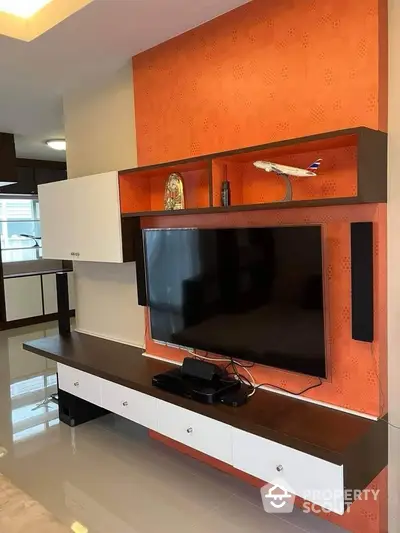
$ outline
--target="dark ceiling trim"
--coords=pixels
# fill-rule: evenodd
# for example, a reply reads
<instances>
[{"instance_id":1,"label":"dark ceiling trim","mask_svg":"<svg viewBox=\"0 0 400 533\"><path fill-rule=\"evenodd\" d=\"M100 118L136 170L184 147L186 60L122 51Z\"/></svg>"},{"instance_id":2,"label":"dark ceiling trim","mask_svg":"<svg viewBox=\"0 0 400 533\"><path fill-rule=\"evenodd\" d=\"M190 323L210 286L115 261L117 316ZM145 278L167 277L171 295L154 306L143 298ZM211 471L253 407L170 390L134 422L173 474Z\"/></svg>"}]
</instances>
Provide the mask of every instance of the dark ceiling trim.
<instances>
[{"instance_id":1,"label":"dark ceiling trim","mask_svg":"<svg viewBox=\"0 0 400 533\"><path fill-rule=\"evenodd\" d=\"M16 166L19 167L43 168L57 169L62 170L66 170L66 162L54 161L34 159L18 158L16 160Z\"/></svg>"}]
</instances>

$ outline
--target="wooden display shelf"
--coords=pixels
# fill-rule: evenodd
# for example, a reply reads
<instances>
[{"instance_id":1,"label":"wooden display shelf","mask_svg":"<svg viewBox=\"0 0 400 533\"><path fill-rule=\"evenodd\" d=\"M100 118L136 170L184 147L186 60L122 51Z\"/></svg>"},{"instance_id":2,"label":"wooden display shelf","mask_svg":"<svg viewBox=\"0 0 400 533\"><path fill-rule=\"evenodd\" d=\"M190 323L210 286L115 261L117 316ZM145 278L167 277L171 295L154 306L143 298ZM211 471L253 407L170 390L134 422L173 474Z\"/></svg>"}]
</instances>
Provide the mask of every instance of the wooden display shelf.
<instances>
[{"instance_id":1,"label":"wooden display shelf","mask_svg":"<svg viewBox=\"0 0 400 533\"><path fill-rule=\"evenodd\" d=\"M319 207L341 205L354 205L360 203L356 197L346 197L344 198L329 198L317 200L304 200L300 201L264 203L244 205L234 205L227 207L211 207L188 209L169 211L164 210L123 213L122 216L123 219L132 218L158 217L161 216L179 216L199 214L213 214L234 212L263 210L286 209L305 207ZM366 203L374 203L372 202L363 202Z\"/></svg>"},{"instance_id":2,"label":"wooden display shelf","mask_svg":"<svg viewBox=\"0 0 400 533\"><path fill-rule=\"evenodd\" d=\"M123 217L134 217L218 213L243 210L288 208L387 202L387 133L363 127L357 127L271 143L193 158L126 170L119 172L121 210ZM254 161L261 159L297 167L305 168L317 158L324 159L318 176L311 178L292 178L293 200L289 202L281 202L285 194L285 188L282 178L272 173L266 173L254 167ZM174 212L163 210L165 182L171 172L179 172L183 177L185 193L186 209ZM231 206L220 207L221 182L226 176L231 183Z\"/></svg>"}]
</instances>

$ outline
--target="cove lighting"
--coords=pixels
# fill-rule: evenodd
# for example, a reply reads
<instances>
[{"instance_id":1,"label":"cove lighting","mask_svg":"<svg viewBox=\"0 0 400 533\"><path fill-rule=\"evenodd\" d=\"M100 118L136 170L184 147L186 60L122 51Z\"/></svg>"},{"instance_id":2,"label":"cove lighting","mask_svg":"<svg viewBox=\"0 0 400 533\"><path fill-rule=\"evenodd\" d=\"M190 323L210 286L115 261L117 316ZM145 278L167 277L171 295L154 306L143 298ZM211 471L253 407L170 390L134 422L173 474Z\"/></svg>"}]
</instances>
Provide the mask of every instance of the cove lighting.
<instances>
[{"instance_id":1,"label":"cove lighting","mask_svg":"<svg viewBox=\"0 0 400 533\"><path fill-rule=\"evenodd\" d=\"M26 19L31 17L41 10L45 5L49 4L53 0L0 0L0 12L8 13L9 14Z\"/></svg>"},{"instance_id":2,"label":"cove lighting","mask_svg":"<svg viewBox=\"0 0 400 533\"><path fill-rule=\"evenodd\" d=\"M61 151L65 151L66 149L66 141L63 139L52 139L46 141L47 146L55 150Z\"/></svg>"}]
</instances>

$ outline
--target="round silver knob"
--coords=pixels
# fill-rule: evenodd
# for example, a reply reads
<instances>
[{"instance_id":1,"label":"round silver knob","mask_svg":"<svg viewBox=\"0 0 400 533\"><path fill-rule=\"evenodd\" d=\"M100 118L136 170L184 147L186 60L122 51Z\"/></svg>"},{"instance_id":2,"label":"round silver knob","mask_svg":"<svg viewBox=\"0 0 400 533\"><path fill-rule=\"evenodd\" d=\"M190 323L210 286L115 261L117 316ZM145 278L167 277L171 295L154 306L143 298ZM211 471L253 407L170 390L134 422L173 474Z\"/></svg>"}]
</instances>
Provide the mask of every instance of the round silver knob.
<instances>
[{"instance_id":1,"label":"round silver knob","mask_svg":"<svg viewBox=\"0 0 400 533\"><path fill-rule=\"evenodd\" d=\"M282 472L283 471L283 467L282 465L278 465L276 468L276 469L278 472Z\"/></svg>"},{"instance_id":2,"label":"round silver knob","mask_svg":"<svg viewBox=\"0 0 400 533\"><path fill-rule=\"evenodd\" d=\"M186 430L188 434L194 433L193 432L193 428L192 427L188 427L190 428L186 428L188 429Z\"/></svg>"},{"instance_id":3,"label":"round silver knob","mask_svg":"<svg viewBox=\"0 0 400 533\"><path fill-rule=\"evenodd\" d=\"M121 404L125 407L129 406L128 405L128 402L126 401L125 401Z\"/></svg>"},{"instance_id":4,"label":"round silver knob","mask_svg":"<svg viewBox=\"0 0 400 533\"><path fill-rule=\"evenodd\" d=\"M79 386L79 382L77 380L75 383L74 381L74 386L77 387Z\"/></svg>"}]
</instances>

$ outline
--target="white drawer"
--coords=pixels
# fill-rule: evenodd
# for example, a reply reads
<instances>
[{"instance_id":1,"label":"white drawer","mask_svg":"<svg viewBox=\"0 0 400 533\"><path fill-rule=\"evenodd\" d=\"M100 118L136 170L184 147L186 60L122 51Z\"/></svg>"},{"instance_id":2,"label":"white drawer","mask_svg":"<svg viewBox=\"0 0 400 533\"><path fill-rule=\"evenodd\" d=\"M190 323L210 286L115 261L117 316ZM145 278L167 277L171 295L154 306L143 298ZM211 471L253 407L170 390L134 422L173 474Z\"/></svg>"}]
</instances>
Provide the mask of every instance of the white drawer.
<instances>
[{"instance_id":1,"label":"white drawer","mask_svg":"<svg viewBox=\"0 0 400 533\"><path fill-rule=\"evenodd\" d=\"M155 430L157 427L157 400L152 397L131 389L119 385L112 382L103 380L102 383L102 406L106 409L146 427Z\"/></svg>"},{"instance_id":2,"label":"white drawer","mask_svg":"<svg viewBox=\"0 0 400 533\"><path fill-rule=\"evenodd\" d=\"M344 490L343 467L323 460L291 448L248 433L232 427L233 453L233 466L238 469L289 491L307 500L340 514L344 514Z\"/></svg>"},{"instance_id":3,"label":"white drawer","mask_svg":"<svg viewBox=\"0 0 400 533\"><path fill-rule=\"evenodd\" d=\"M225 424L160 400L158 402L158 432L168 437L222 461L231 464L232 460L231 427Z\"/></svg>"},{"instance_id":4,"label":"white drawer","mask_svg":"<svg viewBox=\"0 0 400 533\"><path fill-rule=\"evenodd\" d=\"M101 404L101 378L61 364L57 364L59 388L67 392L85 400L93 404L100 406Z\"/></svg>"}]
</instances>

